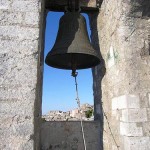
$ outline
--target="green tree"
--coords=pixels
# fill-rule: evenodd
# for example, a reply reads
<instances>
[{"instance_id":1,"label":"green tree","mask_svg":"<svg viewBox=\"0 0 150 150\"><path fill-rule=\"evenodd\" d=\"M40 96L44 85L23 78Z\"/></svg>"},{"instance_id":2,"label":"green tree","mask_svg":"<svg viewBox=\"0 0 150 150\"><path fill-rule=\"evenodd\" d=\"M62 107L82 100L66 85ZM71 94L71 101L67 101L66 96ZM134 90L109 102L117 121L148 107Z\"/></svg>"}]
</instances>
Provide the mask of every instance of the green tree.
<instances>
[{"instance_id":1,"label":"green tree","mask_svg":"<svg viewBox=\"0 0 150 150\"><path fill-rule=\"evenodd\" d=\"M91 109L85 112L85 114L86 118L90 118L93 114L93 109Z\"/></svg>"}]
</instances>

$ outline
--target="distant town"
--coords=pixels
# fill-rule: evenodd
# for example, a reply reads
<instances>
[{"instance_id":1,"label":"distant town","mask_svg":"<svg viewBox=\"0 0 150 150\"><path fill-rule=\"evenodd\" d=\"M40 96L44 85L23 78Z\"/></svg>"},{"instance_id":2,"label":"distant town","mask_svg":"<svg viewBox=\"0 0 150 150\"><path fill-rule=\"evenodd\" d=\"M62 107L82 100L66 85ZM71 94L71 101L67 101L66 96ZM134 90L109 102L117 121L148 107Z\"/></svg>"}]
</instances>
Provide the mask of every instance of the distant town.
<instances>
[{"instance_id":1,"label":"distant town","mask_svg":"<svg viewBox=\"0 0 150 150\"><path fill-rule=\"evenodd\" d=\"M46 121L76 121L80 120L80 113L82 117L82 120L86 121L90 121L94 120L94 114L93 116L94 109L93 105L91 105L87 103L82 105L81 106L81 114L78 108L65 112L61 111L55 111L57 110L51 111L50 110L47 114L42 116L42 119Z\"/></svg>"}]
</instances>

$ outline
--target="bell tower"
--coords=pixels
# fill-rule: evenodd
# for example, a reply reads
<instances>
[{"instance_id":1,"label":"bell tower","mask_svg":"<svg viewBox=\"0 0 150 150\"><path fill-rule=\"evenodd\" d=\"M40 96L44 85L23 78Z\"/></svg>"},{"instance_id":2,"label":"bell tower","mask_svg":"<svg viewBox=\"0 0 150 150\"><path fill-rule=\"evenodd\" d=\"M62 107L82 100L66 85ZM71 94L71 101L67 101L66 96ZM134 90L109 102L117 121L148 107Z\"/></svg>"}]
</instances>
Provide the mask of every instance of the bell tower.
<instances>
[{"instance_id":1,"label":"bell tower","mask_svg":"<svg viewBox=\"0 0 150 150\"><path fill-rule=\"evenodd\" d=\"M81 12L88 13L90 19L91 31L91 40L93 48L100 54L98 57L101 61L100 65L92 68L93 78L93 85L95 116L95 121L90 123L85 123L86 131L88 134L87 139L89 140L88 145L89 150L150 150L150 57L150 0L80 0ZM82 150L83 144L79 142L79 139L75 137L77 132L71 132L77 130L79 123L74 124L74 122L68 123L68 122L56 124L44 123L41 120L42 79L44 58L43 60L44 46L45 23L47 11L64 11L67 4L67 0L0 0L0 64L0 149L5 150L43 150L56 148L61 150L63 149ZM55 132L50 132L53 127L63 130L57 130L59 135ZM62 139L69 137L67 143L59 139L60 134ZM49 138L50 135L54 135L50 142Z\"/></svg>"}]
</instances>

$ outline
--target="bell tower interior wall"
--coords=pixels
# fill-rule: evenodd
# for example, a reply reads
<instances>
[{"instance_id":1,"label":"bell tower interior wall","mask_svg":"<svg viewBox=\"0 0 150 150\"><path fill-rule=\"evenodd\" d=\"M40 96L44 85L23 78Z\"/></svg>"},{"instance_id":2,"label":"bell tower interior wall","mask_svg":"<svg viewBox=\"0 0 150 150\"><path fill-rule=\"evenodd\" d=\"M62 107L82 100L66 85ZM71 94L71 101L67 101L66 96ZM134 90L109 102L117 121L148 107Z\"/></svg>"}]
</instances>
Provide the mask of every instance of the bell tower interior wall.
<instances>
[{"instance_id":1,"label":"bell tower interior wall","mask_svg":"<svg viewBox=\"0 0 150 150\"><path fill-rule=\"evenodd\" d=\"M132 150L136 149L141 150L146 150L150 149L150 133L149 135L150 127L150 55L150 8L150 1L148 0L139 1L139 0L130 1L124 0L104 0L101 6L99 14L95 15L91 15L91 19L92 39L93 45L99 49L102 57L102 63L98 66L93 69L94 85L94 95L96 103L99 103L101 109L103 113L100 118L104 119L103 124L104 128L103 137L104 150Z\"/></svg>"}]
</instances>

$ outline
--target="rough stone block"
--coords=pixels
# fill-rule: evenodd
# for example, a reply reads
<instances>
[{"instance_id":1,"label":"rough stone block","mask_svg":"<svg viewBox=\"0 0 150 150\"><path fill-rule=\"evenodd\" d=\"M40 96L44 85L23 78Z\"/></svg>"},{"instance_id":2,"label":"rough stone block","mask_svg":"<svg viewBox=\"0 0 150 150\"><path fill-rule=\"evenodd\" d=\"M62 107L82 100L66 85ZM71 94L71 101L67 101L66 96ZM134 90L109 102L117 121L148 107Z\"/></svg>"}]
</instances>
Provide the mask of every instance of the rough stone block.
<instances>
[{"instance_id":1,"label":"rough stone block","mask_svg":"<svg viewBox=\"0 0 150 150\"><path fill-rule=\"evenodd\" d=\"M143 125L143 132L145 136L149 136L150 138L150 122L146 122L142 123Z\"/></svg>"},{"instance_id":2,"label":"rough stone block","mask_svg":"<svg viewBox=\"0 0 150 150\"><path fill-rule=\"evenodd\" d=\"M120 109L135 108L139 108L140 106L139 100L139 96L135 95L124 95L122 96L116 97L112 99L112 110Z\"/></svg>"},{"instance_id":3,"label":"rough stone block","mask_svg":"<svg viewBox=\"0 0 150 150\"><path fill-rule=\"evenodd\" d=\"M136 123L130 123L120 122L120 134L124 136L143 136L143 132L142 127L137 127Z\"/></svg>"},{"instance_id":4,"label":"rough stone block","mask_svg":"<svg viewBox=\"0 0 150 150\"><path fill-rule=\"evenodd\" d=\"M116 120L120 120L121 115L122 111L120 110L112 110L112 116L115 117Z\"/></svg>"},{"instance_id":5,"label":"rough stone block","mask_svg":"<svg viewBox=\"0 0 150 150\"><path fill-rule=\"evenodd\" d=\"M11 2L10 0L0 0L0 9L5 9L3 10L8 9L9 9Z\"/></svg>"},{"instance_id":6,"label":"rough stone block","mask_svg":"<svg viewBox=\"0 0 150 150\"><path fill-rule=\"evenodd\" d=\"M126 122L143 122L148 121L147 112L146 108L141 109L143 108L139 109L128 109L122 110L122 116L120 120Z\"/></svg>"},{"instance_id":7,"label":"rough stone block","mask_svg":"<svg viewBox=\"0 0 150 150\"><path fill-rule=\"evenodd\" d=\"M124 137L124 150L149 150L150 148L150 137Z\"/></svg>"},{"instance_id":8,"label":"rough stone block","mask_svg":"<svg viewBox=\"0 0 150 150\"><path fill-rule=\"evenodd\" d=\"M120 121L127 122L128 122L128 109L124 109L123 111L122 109L122 117L121 115Z\"/></svg>"},{"instance_id":9,"label":"rough stone block","mask_svg":"<svg viewBox=\"0 0 150 150\"><path fill-rule=\"evenodd\" d=\"M29 56L36 53L38 48L38 40L30 40L26 39L21 41L19 41L12 39L8 40L10 39L3 39L2 41L1 39L0 49L3 49L3 51L0 51L0 58L4 57L3 58L3 59L10 56L10 53L11 55L14 51L15 49L15 53L20 54L18 55L23 57L25 56ZM2 55L8 55L5 53L9 53L9 56L5 56L5 57ZM8 42L9 44L9 45L7 44ZM9 58L8 58L6 59L11 59ZM17 46L17 50L16 48ZM8 60L7 61L8 63Z\"/></svg>"},{"instance_id":10,"label":"rough stone block","mask_svg":"<svg viewBox=\"0 0 150 150\"><path fill-rule=\"evenodd\" d=\"M29 140L29 141L24 144L21 145L20 149L25 150L34 150L36 148L33 147L34 143L34 141L30 139Z\"/></svg>"},{"instance_id":11,"label":"rough stone block","mask_svg":"<svg viewBox=\"0 0 150 150\"><path fill-rule=\"evenodd\" d=\"M7 141L7 143L8 143L10 144L2 145L1 143L5 143L5 139L2 139L0 144L0 149L3 150L33 150L34 149L33 144L34 146L34 141L32 139L28 138L28 142L26 142L20 137L15 136L11 136Z\"/></svg>"},{"instance_id":12,"label":"rough stone block","mask_svg":"<svg viewBox=\"0 0 150 150\"><path fill-rule=\"evenodd\" d=\"M149 106L149 98L147 93L145 92L144 92L140 94L140 104L141 108L148 108Z\"/></svg>"},{"instance_id":13,"label":"rough stone block","mask_svg":"<svg viewBox=\"0 0 150 150\"><path fill-rule=\"evenodd\" d=\"M25 24L31 25L35 25L38 26L39 24L39 14L35 12L26 12L25 17Z\"/></svg>"},{"instance_id":14,"label":"rough stone block","mask_svg":"<svg viewBox=\"0 0 150 150\"><path fill-rule=\"evenodd\" d=\"M112 99L112 110L121 109L127 108L127 102L126 95L124 96L116 97Z\"/></svg>"},{"instance_id":15,"label":"rough stone block","mask_svg":"<svg viewBox=\"0 0 150 150\"><path fill-rule=\"evenodd\" d=\"M0 115L4 115L6 118L10 113L12 116L19 115L26 116L31 115L29 116L33 117L33 113L34 105L30 102L29 101L26 103L21 101L19 102L15 101L17 102L7 102L9 101L3 102L1 100L0 111ZM18 106L16 110L16 105Z\"/></svg>"},{"instance_id":16,"label":"rough stone block","mask_svg":"<svg viewBox=\"0 0 150 150\"><path fill-rule=\"evenodd\" d=\"M11 25L16 24L14 25L19 24L21 24L23 20L23 13L17 12L12 12L4 11L0 11L0 25Z\"/></svg>"},{"instance_id":17,"label":"rough stone block","mask_svg":"<svg viewBox=\"0 0 150 150\"><path fill-rule=\"evenodd\" d=\"M12 6L12 10L22 12L36 12L40 10L40 2L36 0L31 0L33 1L29 0L26 1L22 0L13 0Z\"/></svg>"},{"instance_id":18,"label":"rough stone block","mask_svg":"<svg viewBox=\"0 0 150 150\"><path fill-rule=\"evenodd\" d=\"M39 29L37 28L24 27L16 26L0 26L0 32L1 30L0 35L0 36L5 37L9 37L9 39L11 39L15 38L19 40L37 40L39 36Z\"/></svg>"}]
</instances>

